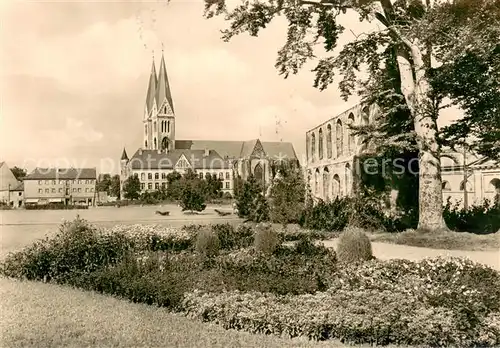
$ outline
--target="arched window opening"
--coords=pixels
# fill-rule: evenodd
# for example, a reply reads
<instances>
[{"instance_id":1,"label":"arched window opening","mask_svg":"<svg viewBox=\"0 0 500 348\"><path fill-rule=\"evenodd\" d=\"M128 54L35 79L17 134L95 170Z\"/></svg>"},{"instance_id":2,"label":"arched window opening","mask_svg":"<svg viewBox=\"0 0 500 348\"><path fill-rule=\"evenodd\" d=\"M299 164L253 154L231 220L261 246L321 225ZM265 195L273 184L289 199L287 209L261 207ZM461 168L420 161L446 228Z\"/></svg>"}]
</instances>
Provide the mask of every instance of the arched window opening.
<instances>
[{"instance_id":1,"label":"arched window opening","mask_svg":"<svg viewBox=\"0 0 500 348\"><path fill-rule=\"evenodd\" d=\"M354 151L355 140L355 136L352 134L354 133L352 129L349 126L348 128L347 130L348 134L348 152L351 153ZM352 112L348 117L348 126L354 125L355 120L354 119L354 115Z\"/></svg>"},{"instance_id":2,"label":"arched window opening","mask_svg":"<svg viewBox=\"0 0 500 348\"><path fill-rule=\"evenodd\" d=\"M314 191L315 195L318 195L320 187L319 186L319 182L320 174L319 169L316 169L315 174L315 179L314 177L315 182L314 187Z\"/></svg>"},{"instance_id":3,"label":"arched window opening","mask_svg":"<svg viewBox=\"0 0 500 348\"><path fill-rule=\"evenodd\" d=\"M339 197L341 194L341 188L340 179L339 175L336 174L333 176L332 189L333 198Z\"/></svg>"},{"instance_id":4,"label":"arched window opening","mask_svg":"<svg viewBox=\"0 0 500 348\"><path fill-rule=\"evenodd\" d=\"M330 174L328 168L329 167L325 167L323 171L323 196L324 200L328 200L330 199L329 194L331 192L330 187Z\"/></svg>"},{"instance_id":5,"label":"arched window opening","mask_svg":"<svg viewBox=\"0 0 500 348\"><path fill-rule=\"evenodd\" d=\"M145 135L147 135L147 123L145 126Z\"/></svg>"},{"instance_id":6,"label":"arched window opening","mask_svg":"<svg viewBox=\"0 0 500 348\"><path fill-rule=\"evenodd\" d=\"M154 139L154 143L153 146L154 144L154 149L157 149L157 141L155 137Z\"/></svg>"},{"instance_id":7,"label":"arched window opening","mask_svg":"<svg viewBox=\"0 0 500 348\"><path fill-rule=\"evenodd\" d=\"M321 128L319 130L318 145L319 159L322 160L323 158L323 132Z\"/></svg>"},{"instance_id":8,"label":"arched window opening","mask_svg":"<svg viewBox=\"0 0 500 348\"><path fill-rule=\"evenodd\" d=\"M362 111L362 119L363 125L368 125L369 123L369 106L365 106Z\"/></svg>"},{"instance_id":9,"label":"arched window opening","mask_svg":"<svg viewBox=\"0 0 500 348\"><path fill-rule=\"evenodd\" d=\"M153 132L156 133L157 132L156 121L153 123Z\"/></svg>"},{"instance_id":10,"label":"arched window opening","mask_svg":"<svg viewBox=\"0 0 500 348\"><path fill-rule=\"evenodd\" d=\"M339 157L343 155L343 128L341 120L339 118L336 123L336 143L337 157Z\"/></svg>"},{"instance_id":11,"label":"arched window opening","mask_svg":"<svg viewBox=\"0 0 500 348\"><path fill-rule=\"evenodd\" d=\"M315 157L316 140L315 133L312 133L311 138L311 151L312 161L314 161Z\"/></svg>"},{"instance_id":12,"label":"arched window opening","mask_svg":"<svg viewBox=\"0 0 500 348\"><path fill-rule=\"evenodd\" d=\"M170 132L170 121L167 121L167 132Z\"/></svg>"},{"instance_id":13,"label":"arched window opening","mask_svg":"<svg viewBox=\"0 0 500 348\"><path fill-rule=\"evenodd\" d=\"M326 146L327 144L327 158L332 158L332 128L330 124L328 124L327 127Z\"/></svg>"},{"instance_id":14,"label":"arched window opening","mask_svg":"<svg viewBox=\"0 0 500 348\"><path fill-rule=\"evenodd\" d=\"M445 191L451 191L451 186L449 182L447 181L443 181L442 184L442 190Z\"/></svg>"},{"instance_id":15,"label":"arched window opening","mask_svg":"<svg viewBox=\"0 0 500 348\"><path fill-rule=\"evenodd\" d=\"M350 195L350 193L352 189L352 172L351 167L349 163L348 162L345 166L345 194L346 196Z\"/></svg>"},{"instance_id":16,"label":"arched window opening","mask_svg":"<svg viewBox=\"0 0 500 348\"><path fill-rule=\"evenodd\" d=\"M145 148L149 147L148 146L147 140L145 140Z\"/></svg>"}]
</instances>

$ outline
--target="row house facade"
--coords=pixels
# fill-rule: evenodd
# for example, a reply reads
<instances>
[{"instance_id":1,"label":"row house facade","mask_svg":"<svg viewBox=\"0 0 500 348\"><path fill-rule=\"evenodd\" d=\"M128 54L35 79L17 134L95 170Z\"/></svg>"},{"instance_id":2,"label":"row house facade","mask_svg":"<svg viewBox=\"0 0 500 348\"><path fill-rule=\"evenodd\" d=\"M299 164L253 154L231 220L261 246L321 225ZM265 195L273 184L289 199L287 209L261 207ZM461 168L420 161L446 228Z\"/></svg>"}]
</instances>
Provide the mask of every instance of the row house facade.
<instances>
[{"instance_id":1,"label":"row house facade","mask_svg":"<svg viewBox=\"0 0 500 348\"><path fill-rule=\"evenodd\" d=\"M69 205L94 205L96 198L96 192L97 172L95 168L35 168L32 172L25 177L23 181L24 185L24 190L25 204L40 204L59 203Z\"/></svg>"}]
</instances>

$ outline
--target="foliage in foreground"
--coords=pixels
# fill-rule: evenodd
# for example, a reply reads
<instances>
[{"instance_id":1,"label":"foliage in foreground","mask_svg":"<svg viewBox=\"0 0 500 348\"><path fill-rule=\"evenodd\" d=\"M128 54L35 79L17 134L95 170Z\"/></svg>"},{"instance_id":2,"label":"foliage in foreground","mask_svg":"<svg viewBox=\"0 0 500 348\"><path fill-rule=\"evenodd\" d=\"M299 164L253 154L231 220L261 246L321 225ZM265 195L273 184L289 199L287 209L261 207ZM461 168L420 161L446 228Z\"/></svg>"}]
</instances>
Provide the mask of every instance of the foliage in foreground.
<instances>
[{"instance_id":1,"label":"foliage in foreground","mask_svg":"<svg viewBox=\"0 0 500 348\"><path fill-rule=\"evenodd\" d=\"M65 223L60 234L9 256L2 266L2 273L6 276L63 283L128 299L132 301L167 307L205 321L214 321L226 327L253 332L291 336L304 336L319 340L336 338L348 343L404 344L435 346L494 346L500 344L500 273L489 268L463 259L432 259L416 262L400 260L382 261L375 260L338 266L335 251L316 245L304 236L292 246L278 245L266 254L252 247L255 231L247 226L215 225L209 230L203 226L192 225L181 229L160 227L124 226L106 231L99 231L81 219L70 223ZM204 256L195 252L196 241L201 231L217 237L219 252ZM278 233L269 239L283 241L283 234Z\"/></svg>"},{"instance_id":2,"label":"foliage in foreground","mask_svg":"<svg viewBox=\"0 0 500 348\"><path fill-rule=\"evenodd\" d=\"M372 260L373 256L371 243L368 237L364 232L364 231L358 228L347 228L340 236L337 247L337 253L339 262L350 264L349 263Z\"/></svg>"}]
</instances>

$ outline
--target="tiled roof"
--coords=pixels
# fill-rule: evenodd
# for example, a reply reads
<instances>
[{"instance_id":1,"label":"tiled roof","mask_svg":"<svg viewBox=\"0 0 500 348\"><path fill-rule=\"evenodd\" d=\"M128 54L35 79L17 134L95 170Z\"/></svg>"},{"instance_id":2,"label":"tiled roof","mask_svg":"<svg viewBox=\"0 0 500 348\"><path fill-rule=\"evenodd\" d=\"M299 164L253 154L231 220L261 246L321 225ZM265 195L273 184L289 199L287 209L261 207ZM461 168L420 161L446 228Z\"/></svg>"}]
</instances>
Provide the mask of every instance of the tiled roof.
<instances>
[{"instance_id":1,"label":"tiled roof","mask_svg":"<svg viewBox=\"0 0 500 348\"><path fill-rule=\"evenodd\" d=\"M127 154L125 148L124 148L122 153L121 160L127 160L129 159Z\"/></svg>"},{"instance_id":2,"label":"tiled roof","mask_svg":"<svg viewBox=\"0 0 500 348\"><path fill-rule=\"evenodd\" d=\"M96 168L37 168L23 179L26 180L44 180L59 179L64 180L87 179L96 179L97 175Z\"/></svg>"},{"instance_id":3,"label":"tiled roof","mask_svg":"<svg viewBox=\"0 0 500 348\"><path fill-rule=\"evenodd\" d=\"M173 169L176 165L180 158L184 155L186 159L190 164L193 169L225 169L229 168L229 162L222 157L214 150L210 150L207 157L204 150L181 150L177 149L167 153L163 152L159 153L157 150L138 150L132 157L129 162L132 169L141 169L145 170L150 169Z\"/></svg>"},{"instance_id":4,"label":"tiled roof","mask_svg":"<svg viewBox=\"0 0 500 348\"><path fill-rule=\"evenodd\" d=\"M175 148L185 150L196 150L213 149L223 157L238 159L250 155L254 149L257 139L247 141L227 141L205 140L175 140ZM262 146L268 157L278 159L297 159L297 157L292 143L286 142L261 142Z\"/></svg>"},{"instance_id":5,"label":"tiled roof","mask_svg":"<svg viewBox=\"0 0 500 348\"><path fill-rule=\"evenodd\" d=\"M24 183L22 182L20 182L18 186L17 186L10 190L13 191L24 191Z\"/></svg>"}]
</instances>

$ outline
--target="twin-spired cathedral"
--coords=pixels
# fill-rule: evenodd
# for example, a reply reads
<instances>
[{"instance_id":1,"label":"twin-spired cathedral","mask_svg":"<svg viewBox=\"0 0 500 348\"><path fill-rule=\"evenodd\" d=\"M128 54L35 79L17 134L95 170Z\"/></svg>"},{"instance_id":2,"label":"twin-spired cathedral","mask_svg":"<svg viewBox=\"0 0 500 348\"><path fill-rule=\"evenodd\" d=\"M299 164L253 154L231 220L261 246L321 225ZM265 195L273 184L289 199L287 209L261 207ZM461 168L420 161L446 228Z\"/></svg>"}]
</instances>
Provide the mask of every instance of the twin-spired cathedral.
<instances>
[{"instance_id":1,"label":"twin-spired cathedral","mask_svg":"<svg viewBox=\"0 0 500 348\"><path fill-rule=\"evenodd\" d=\"M209 140L180 140L176 138L176 115L164 57L162 53L158 75L153 61L147 89L143 118L143 141L141 146L130 158L124 148L120 159L121 175L121 189L123 198L123 183L130 175L136 175L140 178L142 192L153 191L167 185L167 175L174 171L182 173L189 168L195 171L199 176L204 178L208 175L215 176L223 181L223 192L233 193L234 178L238 176L245 180L252 173L262 184L269 184L275 175L274 170L276 162L287 161L299 162L292 143L286 142L268 142L255 139L243 141Z\"/></svg>"}]
</instances>

